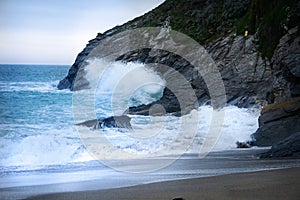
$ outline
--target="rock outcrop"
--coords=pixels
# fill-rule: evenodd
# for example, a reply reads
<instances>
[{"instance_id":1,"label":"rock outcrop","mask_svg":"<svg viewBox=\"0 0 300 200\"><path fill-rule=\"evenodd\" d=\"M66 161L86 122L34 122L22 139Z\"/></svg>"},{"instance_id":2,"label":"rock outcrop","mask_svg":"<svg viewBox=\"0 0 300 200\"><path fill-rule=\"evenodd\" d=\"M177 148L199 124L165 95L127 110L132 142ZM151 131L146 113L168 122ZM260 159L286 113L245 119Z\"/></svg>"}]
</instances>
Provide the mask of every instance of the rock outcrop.
<instances>
[{"instance_id":1,"label":"rock outcrop","mask_svg":"<svg viewBox=\"0 0 300 200\"><path fill-rule=\"evenodd\" d=\"M292 135L280 142L275 144L270 150L260 155L259 154L260 158L280 158L287 157L300 158L300 132L299 132Z\"/></svg>"},{"instance_id":2,"label":"rock outcrop","mask_svg":"<svg viewBox=\"0 0 300 200\"><path fill-rule=\"evenodd\" d=\"M221 39L220 39L213 43L209 44L206 48L216 63L218 67L222 77L226 91L227 103L241 107L251 107L265 103L266 93L269 90L271 70L270 64L267 59L262 56L258 49L255 37L251 35L247 37L230 35Z\"/></svg>"},{"instance_id":3,"label":"rock outcrop","mask_svg":"<svg viewBox=\"0 0 300 200\"><path fill-rule=\"evenodd\" d=\"M83 50L78 54L74 63L71 68L70 68L66 77L60 81L57 87L59 90L68 89L73 90L74 83L75 77L76 77L81 64L83 63L85 59L94 48L98 45L101 40L109 36L109 33L105 32L107 33L103 34L99 33L96 38L89 41L89 42Z\"/></svg>"},{"instance_id":4,"label":"rock outcrop","mask_svg":"<svg viewBox=\"0 0 300 200\"><path fill-rule=\"evenodd\" d=\"M134 19L120 26L117 26L103 33L104 34L99 33L95 39L90 40L82 52L79 53L74 63L70 69L67 76L59 82L58 89L68 89L73 90L73 86L76 75L81 65L92 50L98 45L101 40L121 32L127 30L143 27L165 27L166 25L170 26L175 30L187 34L201 44L203 44L216 38L216 35L221 35L226 32L232 30L238 18L240 18L246 13L249 8L250 2L243 0L236 0L233 2L230 0L224 0L224 2L217 2L213 0L191 0L179 1L167 0L156 8L142 16Z\"/></svg>"},{"instance_id":5,"label":"rock outcrop","mask_svg":"<svg viewBox=\"0 0 300 200\"><path fill-rule=\"evenodd\" d=\"M272 81L271 90L267 97L268 103L280 102L291 98L300 96L300 31L298 26L291 29L281 38L277 47L275 50L274 55L271 61L272 65Z\"/></svg>"},{"instance_id":6,"label":"rock outcrop","mask_svg":"<svg viewBox=\"0 0 300 200\"><path fill-rule=\"evenodd\" d=\"M112 117L98 119L90 120L81 123L75 124L79 126L84 126L95 129L99 129L107 127L108 128L117 128L126 129L130 129L132 128L130 123L131 119L129 116L125 115L120 115L122 116L110 116Z\"/></svg>"},{"instance_id":7,"label":"rock outcrop","mask_svg":"<svg viewBox=\"0 0 300 200\"><path fill-rule=\"evenodd\" d=\"M197 70L195 70L194 66L186 60L175 54L171 52L160 50L143 49L138 51L130 52L117 58L118 62L120 60L124 62L141 62L147 64L162 64L160 65L152 65L152 69L156 71L162 78L166 80L166 85L168 86L164 88L162 97L157 101L151 103L147 105L142 105L128 108L126 113L130 114L149 115L162 115L166 113L172 113L178 116L185 114L198 107L206 102L210 100L209 92L202 77ZM170 76L170 70L162 66L161 65L169 66L177 72L179 72L188 82L191 87L197 98L195 102L187 95L184 101L186 102L190 102L189 105L186 105L186 108L182 108L178 99L178 94L174 94L172 90L167 87L170 86L175 84L174 77ZM151 109L156 107L154 105L159 105L163 107L163 110ZM187 83L182 83L181 86L182 87ZM177 91L179 93L183 93L181 92Z\"/></svg>"},{"instance_id":8,"label":"rock outcrop","mask_svg":"<svg viewBox=\"0 0 300 200\"><path fill-rule=\"evenodd\" d=\"M278 103L271 104L264 107L259 118L259 127L257 131L252 135L254 138L254 145L259 146L271 146L281 141L297 132L300 132L300 98L289 99L291 100Z\"/></svg>"},{"instance_id":9,"label":"rock outcrop","mask_svg":"<svg viewBox=\"0 0 300 200\"><path fill-rule=\"evenodd\" d=\"M211 56L215 61L222 78L226 91L227 103L241 107L248 107L258 106L264 104L266 99L266 94L270 89L270 83L271 70L269 62L260 54L255 43L255 38L252 36L247 37L230 35L220 39L207 45L206 49ZM192 65L185 60L169 52L155 51L151 51L151 55L149 55L150 49L133 52L121 56L117 59L127 62L132 61L137 61L145 63L158 63L170 66L184 76L190 83L198 99L198 106L207 103L210 99L209 92L202 77L196 73ZM139 114L148 115L150 107L156 104L163 105L167 113L175 113L180 110L180 106L174 94L167 88L165 88L161 99L148 105L143 105L129 108L127 112L131 114ZM159 69L154 70L159 71Z\"/></svg>"},{"instance_id":10,"label":"rock outcrop","mask_svg":"<svg viewBox=\"0 0 300 200\"><path fill-rule=\"evenodd\" d=\"M271 63L272 67L272 76L270 76L271 83L270 87L270 91L266 93L269 105L265 106L261 113L259 120L259 129L252 135L255 141L254 144L258 146L271 146L295 133L300 131L300 78L300 40L299 31L297 27L288 31L287 34L282 37L276 49Z\"/></svg>"}]
</instances>

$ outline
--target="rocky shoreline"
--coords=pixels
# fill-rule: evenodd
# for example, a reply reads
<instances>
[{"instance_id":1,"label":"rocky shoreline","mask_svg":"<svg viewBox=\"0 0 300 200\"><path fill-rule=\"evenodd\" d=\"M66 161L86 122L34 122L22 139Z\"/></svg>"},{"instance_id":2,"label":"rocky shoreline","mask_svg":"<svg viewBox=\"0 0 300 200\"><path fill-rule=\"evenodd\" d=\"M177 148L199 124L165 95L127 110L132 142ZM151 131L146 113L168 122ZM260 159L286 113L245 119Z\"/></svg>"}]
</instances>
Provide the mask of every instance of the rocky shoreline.
<instances>
[{"instance_id":1,"label":"rocky shoreline","mask_svg":"<svg viewBox=\"0 0 300 200\"><path fill-rule=\"evenodd\" d=\"M272 57L266 57L262 48L269 40L265 36L269 29L270 38L273 38L271 30L275 29L272 24L265 24L261 21L251 22L249 28L250 35L240 35L234 24L242 23L239 19L254 15L254 19L264 18L264 14L252 10L262 9L260 4L253 1L240 1L232 2L232 16L227 19L231 24L224 24L220 22L222 27L207 22L206 26L199 26L199 34L203 36L203 27L207 27L211 31L205 40L199 39L215 63L221 75L226 92L227 104L245 108L264 107L259 120L259 128L253 135L253 144L257 146L271 146L281 148L280 142L287 144L294 141L299 144L298 137L289 137L300 131L300 102L300 47L300 29L295 22L299 17L300 4L291 8L287 2L284 6L286 14L282 17L282 21L277 23L281 27L277 45L273 45L275 41L269 41L270 44L276 47ZM149 115L149 109L156 104L162 105L167 113L172 113L176 115L185 114L194 108L210 101L210 95L203 78L194 69L193 65L179 56L167 51L148 49L139 49L118 56L115 61L153 63L167 65L182 74L193 88L198 102L192 102L188 109L182 113L176 96L166 86L161 99L148 105L143 105L128 108L127 114L134 114ZM83 66L90 54L102 41L123 31L146 26L156 21L156 14L162 17L153 25L164 27L167 21L170 27L177 27L179 22L173 22L178 17L172 13L182 2L167 1L160 6L141 17L135 19L121 26L116 27L102 34L98 34L77 57L67 76L59 82L58 89L66 89L75 90L74 81L79 69ZM196 12L192 6L201 2L195 0L186 4L192 7L183 8L188 10L182 18L192 20L198 20L198 14L206 15L205 9L215 5L212 1L206 0L203 9ZM191 31L191 25L182 24L178 31ZM224 0L221 16L228 14L225 8L229 3ZM88 83L83 77L82 85L76 89L88 88ZM280 8L282 2L276 0L273 6ZM300 151L300 145L295 145L292 151ZM170 11L168 15L160 11L165 9ZM161 68L154 68L158 73L162 73ZM222 35L217 31L223 29ZM248 9L248 13L243 15ZM289 138L289 142L284 141Z\"/></svg>"}]
</instances>

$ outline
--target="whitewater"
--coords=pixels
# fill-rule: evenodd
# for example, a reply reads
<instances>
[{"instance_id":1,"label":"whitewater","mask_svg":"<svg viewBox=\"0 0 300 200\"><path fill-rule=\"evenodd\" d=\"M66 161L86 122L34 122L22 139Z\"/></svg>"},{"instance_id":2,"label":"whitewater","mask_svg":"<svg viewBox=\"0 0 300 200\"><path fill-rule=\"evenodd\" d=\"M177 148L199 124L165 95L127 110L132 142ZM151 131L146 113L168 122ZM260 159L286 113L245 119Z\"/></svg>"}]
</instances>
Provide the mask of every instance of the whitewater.
<instances>
[{"instance_id":1,"label":"whitewater","mask_svg":"<svg viewBox=\"0 0 300 200\"><path fill-rule=\"evenodd\" d=\"M70 66L42 65L0 65L0 191L1 199L16 199L25 198L33 195L59 192L115 188L169 180L202 177L241 172L291 167L300 165L295 161L266 161L258 159L252 155L259 153L261 149L240 150L236 149L235 141L244 141L251 140L250 136L258 127L259 110L244 109L228 105L224 109L214 110L210 105L202 105L185 116L179 117L169 114L162 116L146 116L130 115L132 130L122 130L115 128L105 128L101 130L93 130L89 128L73 125L84 120L122 114L128 107L154 102L161 97L165 86L165 81L156 73L142 63L124 63L120 62L108 63L99 60L91 63L86 74L89 80L96 85L95 89L72 92L68 90L57 90L56 86L61 78L65 76ZM215 126L219 126L216 130L220 131L217 137L213 138L212 146L207 154L200 155L201 148L207 139L207 133ZM101 78L94 76L96 68L104 68ZM214 121L214 116L223 116L220 124ZM86 105L92 105L93 112L89 112ZM95 153L89 145L97 147ZM186 123L182 131L182 122ZM97 154L106 155L102 157ZM134 156L140 159L135 160Z\"/></svg>"},{"instance_id":2,"label":"whitewater","mask_svg":"<svg viewBox=\"0 0 300 200\"><path fill-rule=\"evenodd\" d=\"M56 87L59 79L65 75L69 66L1 65L1 78L0 82L1 100L1 145L0 162L2 171L11 170L26 170L42 168L52 165L61 165L73 163L90 161L94 158L89 155L77 134L72 111L72 93L68 90L58 91ZM105 117L121 114L128 106L132 106L150 103L160 98L165 84L156 73L148 69L141 63L115 63L105 73L98 85L95 108L98 117ZM132 125L135 131L131 133L124 133L114 129L108 129L102 130L112 143L125 151L135 153L146 153L150 154L164 148L173 139L179 124L180 118L171 115L164 117L132 116ZM253 111L230 106L223 109L225 116L221 136L213 151L233 149L236 141L245 141L250 139L250 134L256 130L258 113ZM194 111L199 114L198 132L191 147L187 152L196 154L203 139L201 135L209 130L212 115L213 111L212 107L205 105ZM121 85L125 88L135 88L138 84L143 86L132 93L130 100L120 97L112 111L112 98L119 95L112 92L119 80L133 70L138 79L134 79L130 82L126 80L127 85ZM162 135L152 130L158 127L163 133ZM147 137L154 136L149 140L140 140L143 136ZM183 145L185 141L177 141L178 145ZM142 85L143 81L148 84Z\"/></svg>"}]
</instances>

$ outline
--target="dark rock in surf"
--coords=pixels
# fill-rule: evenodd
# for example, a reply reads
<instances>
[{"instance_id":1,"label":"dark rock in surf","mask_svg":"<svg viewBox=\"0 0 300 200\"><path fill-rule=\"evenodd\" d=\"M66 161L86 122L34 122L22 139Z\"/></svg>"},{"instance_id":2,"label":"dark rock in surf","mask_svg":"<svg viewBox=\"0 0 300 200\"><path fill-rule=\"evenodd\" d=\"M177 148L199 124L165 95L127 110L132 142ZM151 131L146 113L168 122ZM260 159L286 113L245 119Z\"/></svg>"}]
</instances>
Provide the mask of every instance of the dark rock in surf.
<instances>
[{"instance_id":1,"label":"dark rock in surf","mask_svg":"<svg viewBox=\"0 0 300 200\"><path fill-rule=\"evenodd\" d=\"M238 149L239 148L251 148L253 146L253 142L252 141L242 142L237 141L236 144Z\"/></svg>"},{"instance_id":2,"label":"dark rock in surf","mask_svg":"<svg viewBox=\"0 0 300 200\"><path fill-rule=\"evenodd\" d=\"M74 124L80 126L85 126L90 128L95 126L95 125L99 123L100 122L96 119L92 119L94 120L88 120L80 123Z\"/></svg>"},{"instance_id":3,"label":"dark rock in surf","mask_svg":"<svg viewBox=\"0 0 300 200\"><path fill-rule=\"evenodd\" d=\"M106 118L90 120L81 123L75 124L77 125L86 126L95 129L106 128L104 127L111 128L117 128L126 129L130 129L132 128L130 123L131 119L129 116L125 115L120 115L122 116L113 116Z\"/></svg>"},{"instance_id":4,"label":"dark rock in surf","mask_svg":"<svg viewBox=\"0 0 300 200\"><path fill-rule=\"evenodd\" d=\"M125 115L120 115L122 116L113 116L106 118L98 120L98 126L97 124L95 128L99 128L98 127L102 128L106 127L111 128L121 128L130 129L132 128L130 123L131 119L129 116Z\"/></svg>"},{"instance_id":5,"label":"dark rock in surf","mask_svg":"<svg viewBox=\"0 0 300 200\"><path fill-rule=\"evenodd\" d=\"M59 90L63 90L64 89L72 87L71 86L71 84L67 77L64 78L64 79L60 81L57 87Z\"/></svg>"}]
</instances>

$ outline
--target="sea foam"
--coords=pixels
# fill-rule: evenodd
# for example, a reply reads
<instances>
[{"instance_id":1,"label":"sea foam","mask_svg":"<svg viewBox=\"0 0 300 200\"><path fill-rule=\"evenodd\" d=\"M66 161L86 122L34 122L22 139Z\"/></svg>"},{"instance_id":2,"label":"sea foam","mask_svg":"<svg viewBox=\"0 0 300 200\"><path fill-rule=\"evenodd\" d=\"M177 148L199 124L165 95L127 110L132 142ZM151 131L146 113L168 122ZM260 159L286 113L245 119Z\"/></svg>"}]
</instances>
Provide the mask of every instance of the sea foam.
<instances>
[{"instance_id":1,"label":"sea foam","mask_svg":"<svg viewBox=\"0 0 300 200\"><path fill-rule=\"evenodd\" d=\"M37 169L52 165L63 165L80 162L85 163L96 159L87 149L79 136L86 136L98 134L104 137L119 151L136 155L140 154L150 157L163 155L157 152L165 152L166 157L170 153L176 153L176 149L183 146L187 147L183 153L199 153L211 127L219 126L218 138L214 138L212 151L221 151L235 148L235 142L249 140L251 135L257 128L258 113L232 106L228 106L220 110L215 110L210 106L201 106L183 118L170 115L162 116L143 116L131 115L133 130L121 132L117 129L106 128L101 131L95 131L82 127L83 133L78 133L73 123L79 122L73 119L76 108L69 102L72 96L79 94L82 99L79 103L84 107L85 101L90 101L96 114L92 117L104 117L123 113L129 106L133 106L150 103L160 98L166 82L156 73L142 63L125 63L119 62L107 64L101 61L90 65L87 69L87 75L92 76L96 74L97 67L103 68L102 78L92 77L88 78L91 82L93 79L96 86L94 91L84 91L73 92L56 90L54 84L58 83L58 76L51 81L39 82L26 81L18 82L10 82L4 81L0 82L1 92L9 91L4 102L2 116L3 120L0 125L1 134L0 141L0 166L2 170L11 169ZM87 116L84 109L78 113L82 115L82 120L91 119L92 114ZM214 124L213 116L224 116L221 123ZM111 155L111 159L122 159L112 152L105 152ZM34 97L35 101L39 99L44 101L35 105L31 101ZM16 94L21 101L9 101L10 95L15 100ZM93 92L91 100L86 97L89 92ZM34 93L18 93L18 91L34 91ZM184 121L186 130L181 129ZM10 110L6 109L9 102ZM107 148L100 151L108 151ZM13 111L13 107L18 108Z\"/></svg>"}]
</instances>

